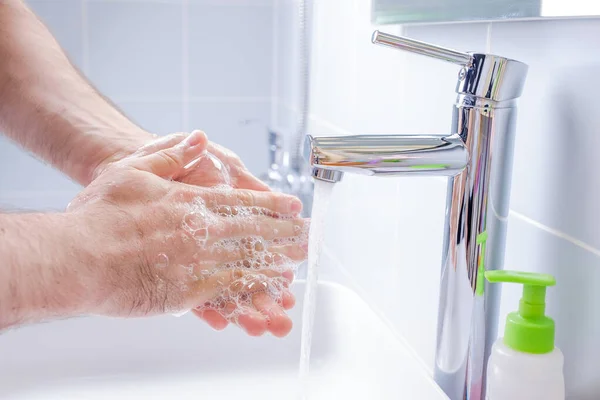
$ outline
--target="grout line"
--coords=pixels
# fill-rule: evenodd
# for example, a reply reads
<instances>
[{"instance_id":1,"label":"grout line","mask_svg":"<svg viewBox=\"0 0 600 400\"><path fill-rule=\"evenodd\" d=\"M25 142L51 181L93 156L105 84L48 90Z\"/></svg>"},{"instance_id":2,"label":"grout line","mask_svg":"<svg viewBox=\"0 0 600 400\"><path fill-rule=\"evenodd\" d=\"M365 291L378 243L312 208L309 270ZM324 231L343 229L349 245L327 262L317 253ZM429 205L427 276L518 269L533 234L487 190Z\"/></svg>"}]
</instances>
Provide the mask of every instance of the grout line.
<instances>
[{"instance_id":1,"label":"grout line","mask_svg":"<svg viewBox=\"0 0 600 400\"><path fill-rule=\"evenodd\" d=\"M81 0L81 22L82 28L81 32L82 38L82 69L84 75L88 76L90 72L89 69L89 34L88 36L89 28L88 13L87 4L87 0Z\"/></svg>"},{"instance_id":2,"label":"grout line","mask_svg":"<svg viewBox=\"0 0 600 400\"><path fill-rule=\"evenodd\" d=\"M353 8L353 19L354 17L353 30L354 37L353 43L349 43L348 45L352 46L353 52L353 73L352 82L347 83L352 85L353 104L351 106L353 110L361 110L359 103L359 87L358 82L360 78L359 75L359 48L358 43L360 43L362 38L362 32L359 32L358 26L359 26L358 22L362 19L363 15L361 15L358 0L355 0ZM349 113L354 115L350 122L355 125L357 121L357 113Z\"/></svg>"},{"instance_id":3,"label":"grout line","mask_svg":"<svg viewBox=\"0 0 600 400\"><path fill-rule=\"evenodd\" d=\"M492 36L492 29L493 25L490 21L487 25L486 34L486 53L491 54Z\"/></svg>"},{"instance_id":4,"label":"grout line","mask_svg":"<svg viewBox=\"0 0 600 400\"><path fill-rule=\"evenodd\" d=\"M194 1L200 5L210 6L231 7L241 7L239 6L248 7L269 7L272 5L266 2L255 4L250 3L246 2L240 2L226 3L224 4L222 0L204 0L200 1ZM88 0L89 2L102 3L143 3L166 4L173 4L177 1L171 0ZM72 1L70 0L61 0L64 1Z\"/></svg>"},{"instance_id":5,"label":"grout line","mask_svg":"<svg viewBox=\"0 0 600 400\"><path fill-rule=\"evenodd\" d=\"M0 202L6 201L17 200L25 198L33 198L31 197L41 198L51 196L63 196L67 195L72 197L79 193L82 188L78 183L78 187L70 188L71 189L53 190L7 190L0 194Z\"/></svg>"},{"instance_id":6,"label":"grout line","mask_svg":"<svg viewBox=\"0 0 600 400\"><path fill-rule=\"evenodd\" d=\"M408 27L422 27L435 26L458 25L473 25L489 23L500 24L505 24L503 25L534 22L561 21L566 21L570 22L574 20L599 20L600 18L596 15L591 15L587 16L583 15L584 16L573 16L551 17L529 17L515 18L493 19L460 20L435 22L431 21L425 22L418 22L402 23ZM390 22L386 26L393 26ZM102 0L93 0L97 2Z\"/></svg>"},{"instance_id":7,"label":"grout line","mask_svg":"<svg viewBox=\"0 0 600 400\"><path fill-rule=\"evenodd\" d=\"M271 101L271 97L253 97L252 96L230 97L226 96L220 97L203 96L195 97L187 95L187 103L191 103L195 102L200 103L263 103ZM142 103L177 103L182 102L182 97L114 97L113 100L118 103L125 103L129 102Z\"/></svg>"},{"instance_id":8,"label":"grout line","mask_svg":"<svg viewBox=\"0 0 600 400\"><path fill-rule=\"evenodd\" d=\"M272 0L273 2L272 19L273 17L272 26L272 52L271 69L272 67L271 76L271 108L270 123L273 128L276 124L277 126L278 112L277 101L275 100L278 96L279 88L279 58L278 50L280 37L279 15L281 4L281 0Z\"/></svg>"},{"instance_id":9,"label":"grout line","mask_svg":"<svg viewBox=\"0 0 600 400\"><path fill-rule=\"evenodd\" d=\"M189 118L189 20L188 16L189 8L189 0L183 0L181 6L182 16L181 14L182 40L182 102L182 129L184 132L188 132L190 123Z\"/></svg>"},{"instance_id":10,"label":"grout line","mask_svg":"<svg viewBox=\"0 0 600 400\"><path fill-rule=\"evenodd\" d=\"M600 257L600 250L591 245L558 230L547 226L524 215L513 210L510 210L510 215L511 215L540 229L546 232L554 235L571 243L572 244L590 252Z\"/></svg>"},{"instance_id":11,"label":"grout line","mask_svg":"<svg viewBox=\"0 0 600 400\"><path fill-rule=\"evenodd\" d=\"M341 127L325 119L324 119L313 113L309 113L309 119L316 123L328 128L337 133L341 135L352 135L352 132ZM286 102L281 102L276 99L279 106L285 108L293 114L298 113L299 111L298 107L293 106Z\"/></svg>"},{"instance_id":12,"label":"grout line","mask_svg":"<svg viewBox=\"0 0 600 400\"><path fill-rule=\"evenodd\" d=\"M216 96L202 96L196 97L192 96L188 98L188 101L193 102L209 102L224 103L233 102L254 103L258 103L271 102L272 98L269 96L238 96L240 97L232 96L222 96L224 97Z\"/></svg>"},{"instance_id":13,"label":"grout line","mask_svg":"<svg viewBox=\"0 0 600 400\"><path fill-rule=\"evenodd\" d=\"M181 103L181 97L111 97L111 100L118 104L121 103L143 103L147 104L162 103Z\"/></svg>"}]
</instances>

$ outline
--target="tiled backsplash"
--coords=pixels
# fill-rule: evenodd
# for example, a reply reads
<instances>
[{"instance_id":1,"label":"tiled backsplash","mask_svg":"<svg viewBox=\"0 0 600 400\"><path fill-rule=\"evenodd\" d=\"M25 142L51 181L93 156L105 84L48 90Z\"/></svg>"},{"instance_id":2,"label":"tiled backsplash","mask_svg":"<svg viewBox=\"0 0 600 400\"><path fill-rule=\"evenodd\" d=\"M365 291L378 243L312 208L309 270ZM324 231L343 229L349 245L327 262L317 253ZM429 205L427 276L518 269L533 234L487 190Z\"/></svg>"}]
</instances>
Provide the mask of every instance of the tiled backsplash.
<instances>
[{"instance_id":1,"label":"tiled backsplash","mask_svg":"<svg viewBox=\"0 0 600 400\"><path fill-rule=\"evenodd\" d=\"M240 154L252 172L258 174L267 169L267 130L271 122L271 101L275 85L273 72L276 68L274 24L277 0L26 0L32 8L47 25L67 52L72 62L82 70L96 87L115 102L128 115L146 129L160 134L197 129L204 129L211 139L228 147ZM62 209L80 187L19 149L7 139L0 136L0 208Z\"/></svg>"},{"instance_id":2,"label":"tiled backsplash","mask_svg":"<svg viewBox=\"0 0 600 400\"><path fill-rule=\"evenodd\" d=\"M558 287L549 289L549 312L557 321L557 344L564 350L568 396L574 399L594 399L600 397L600 385L596 372L600 366L600 343L596 340L600 318L600 298L597 288L600 271L600 169L595 161L600 138L599 102L596 98L598 83L594 77L600 72L600 19L457 24L426 26L374 26L370 24L370 0L330 0L316 2L312 98L312 132L317 133L444 133L449 129L457 68L449 64L372 45L370 39L373 30L377 29L466 51L490 52L517 59L531 65L524 94L520 101L516 138L511 205L505 268L553 273L558 279ZM337 189L331 204L335 214L327 240L342 263L376 308L381 311L433 369L443 218L446 184L441 178L380 180L347 176ZM503 291L501 334L504 314L517 308L520 292L517 286L506 285Z\"/></svg>"}]
</instances>

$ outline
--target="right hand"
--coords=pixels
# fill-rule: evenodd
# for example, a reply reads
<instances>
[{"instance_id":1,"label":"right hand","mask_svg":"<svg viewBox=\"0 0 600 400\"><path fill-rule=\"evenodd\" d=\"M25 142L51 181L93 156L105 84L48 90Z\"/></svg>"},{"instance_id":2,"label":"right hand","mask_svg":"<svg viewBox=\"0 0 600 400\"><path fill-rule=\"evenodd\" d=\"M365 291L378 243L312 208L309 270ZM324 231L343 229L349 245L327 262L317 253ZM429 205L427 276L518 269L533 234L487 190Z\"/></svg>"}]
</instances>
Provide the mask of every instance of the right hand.
<instances>
[{"instance_id":1,"label":"right hand","mask_svg":"<svg viewBox=\"0 0 600 400\"><path fill-rule=\"evenodd\" d=\"M278 337L290 332L291 322L282 309L293 306L293 298L287 288L293 277L293 267L306 258L307 222L296 216L301 207L298 199L282 194L247 190L198 187L168 180L176 178L187 164L202 154L208 145L205 135L198 131L177 145L148 153L135 154L110 165L70 203L68 211L78 216L81 226L87 226L88 262L95 281L93 306L90 313L126 317L178 312L195 308L217 310L229 320L236 322L252 335L259 335L268 330Z\"/></svg>"}]
</instances>

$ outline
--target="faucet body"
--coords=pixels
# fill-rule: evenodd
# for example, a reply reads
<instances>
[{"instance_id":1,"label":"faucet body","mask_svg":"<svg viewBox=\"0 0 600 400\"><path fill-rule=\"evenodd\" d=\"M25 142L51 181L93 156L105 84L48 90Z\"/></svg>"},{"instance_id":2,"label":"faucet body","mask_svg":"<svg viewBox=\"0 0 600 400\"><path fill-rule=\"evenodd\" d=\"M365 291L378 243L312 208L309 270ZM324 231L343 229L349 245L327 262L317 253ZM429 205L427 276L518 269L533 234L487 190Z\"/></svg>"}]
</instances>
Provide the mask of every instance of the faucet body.
<instances>
[{"instance_id":1,"label":"faucet body","mask_svg":"<svg viewBox=\"0 0 600 400\"><path fill-rule=\"evenodd\" d=\"M521 93L528 67L520 62L492 55L459 52L408 39L375 32L372 42L441 59L461 65L457 86L457 98L453 107L451 133L447 135L408 135L309 137L306 149L315 179L338 182L346 172L386 176L423 174L448 176L448 183L440 287L437 340L434 378L450 399L483 399L485 387L485 368L492 344L496 338L499 309L499 289L485 284L483 270L503 269L503 263L509 205L517 99Z\"/></svg>"}]
</instances>

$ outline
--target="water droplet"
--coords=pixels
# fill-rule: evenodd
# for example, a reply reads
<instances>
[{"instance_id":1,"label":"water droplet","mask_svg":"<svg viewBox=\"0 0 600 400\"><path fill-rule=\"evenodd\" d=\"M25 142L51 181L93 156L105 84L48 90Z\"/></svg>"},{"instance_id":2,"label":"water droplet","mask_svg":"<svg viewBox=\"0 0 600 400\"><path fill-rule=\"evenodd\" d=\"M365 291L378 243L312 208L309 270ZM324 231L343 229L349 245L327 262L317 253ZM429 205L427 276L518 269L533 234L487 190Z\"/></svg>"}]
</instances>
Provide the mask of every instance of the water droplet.
<instances>
[{"instance_id":1,"label":"water droplet","mask_svg":"<svg viewBox=\"0 0 600 400\"><path fill-rule=\"evenodd\" d=\"M193 212L190 213L185 215L184 218L184 228L187 230L192 232L200 229L203 228L202 223L203 223L202 219L203 218L197 214L199 213Z\"/></svg>"},{"instance_id":2,"label":"water droplet","mask_svg":"<svg viewBox=\"0 0 600 400\"><path fill-rule=\"evenodd\" d=\"M157 260L155 266L158 268L166 268L169 264L169 259L167 255L163 253L160 253L157 258Z\"/></svg>"},{"instance_id":3,"label":"water droplet","mask_svg":"<svg viewBox=\"0 0 600 400\"><path fill-rule=\"evenodd\" d=\"M194 231L193 236L196 241L203 241L205 242L208 238L209 235L208 228L204 227L202 228L200 228Z\"/></svg>"}]
</instances>

